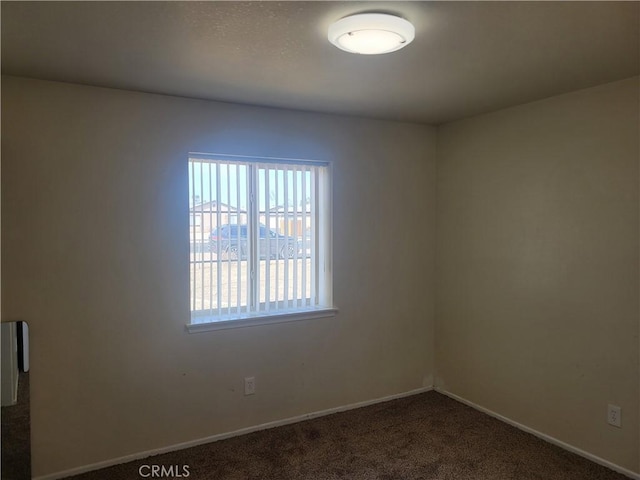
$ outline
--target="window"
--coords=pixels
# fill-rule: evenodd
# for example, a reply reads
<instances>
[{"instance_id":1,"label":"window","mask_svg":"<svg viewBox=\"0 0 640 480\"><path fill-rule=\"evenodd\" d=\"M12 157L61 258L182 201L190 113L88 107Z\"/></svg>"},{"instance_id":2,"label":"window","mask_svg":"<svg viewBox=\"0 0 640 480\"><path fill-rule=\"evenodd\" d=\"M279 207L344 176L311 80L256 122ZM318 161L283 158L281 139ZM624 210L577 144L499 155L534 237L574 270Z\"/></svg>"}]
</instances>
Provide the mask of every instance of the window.
<instances>
[{"instance_id":1,"label":"window","mask_svg":"<svg viewBox=\"0 0 640 480\"><path fill-rule=\"evenodd\" d=\"M188 162L190 223L190 317L189 332L335 315L336 310L332 306L331 274L331 221L330 168L327 162L214 155L191 154Z\"/></svg>"},{"instance_id":2,"label":"window","mask_svg":"<svg viewBox=\"0 0 640 480\"><path fill-rule=\"evenodd\" d=\"M190 226L193 227L193 226L200 227L201 225L201 215L202 214L193 212L190 216Z\"/></svg>"}]
</instances>

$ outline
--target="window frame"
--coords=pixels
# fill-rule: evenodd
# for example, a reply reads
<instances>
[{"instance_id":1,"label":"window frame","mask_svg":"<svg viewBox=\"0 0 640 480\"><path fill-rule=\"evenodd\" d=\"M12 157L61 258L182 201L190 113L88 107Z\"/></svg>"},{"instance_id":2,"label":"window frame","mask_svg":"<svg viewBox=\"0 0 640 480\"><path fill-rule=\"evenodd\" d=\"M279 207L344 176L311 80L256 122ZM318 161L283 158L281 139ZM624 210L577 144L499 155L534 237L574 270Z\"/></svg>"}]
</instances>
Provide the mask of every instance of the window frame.
<instances>
[{"instance_id":1,"label":"window frame","mask_svg":"<svg viewBox=\"0 0 640 480\"><path fill-rule=\"evenodd\" d=\"M322 167L313 175L321 175L317 182L321 186L317 196L319 205L318 211L312 221L317 223L315 234L316 247L320 246L316 266L318 277L324 279L316 284L316 297L324 299L321 305L299 307L294 309L267 311L236 312L231 315L202 315L202 321L193 322L193 310L189 306L189 320L185 327L189 333L193 333L306 320L336 316L338 310L333 303L333 200L332 187L333 167L332 162L304 159L235 155L188 152L188 161L204 161L255 164L250 169L253 177L262 164L272 164L276 166L287 164L300 166L304 165ZM247 230L254 230L258 225L258 231L254 232L254 244L249 246L255 255L259 246L259 232L262 227L259 215L252 215L248 210L253 209L254 213L258 213L258 202L253 199L247 207L247 220L252 219ZM189 252L189 267L194 262ZM193 228L189 219L189 232ZM265 226L266 232L271 232L270 228ZM216 201L220 202L222 198L217 198ZM298 299L290 299L297 303ZM190 208L189 216L193 215ZM256 295L255 291L249 295ZM211 197L210 202L215 201ZM238 216L240 211L238 206Z\"/></svg>"}]
</instances>

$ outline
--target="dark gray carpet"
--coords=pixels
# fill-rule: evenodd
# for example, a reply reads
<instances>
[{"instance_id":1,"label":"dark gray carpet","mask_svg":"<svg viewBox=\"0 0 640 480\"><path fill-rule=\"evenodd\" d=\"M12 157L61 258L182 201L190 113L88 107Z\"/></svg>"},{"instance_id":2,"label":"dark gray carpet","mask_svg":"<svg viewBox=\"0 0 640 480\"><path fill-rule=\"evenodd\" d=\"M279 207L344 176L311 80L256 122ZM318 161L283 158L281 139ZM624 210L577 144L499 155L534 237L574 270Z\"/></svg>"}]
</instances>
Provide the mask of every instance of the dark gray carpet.
<instances>
[{"instance_id":1,"label":"dark gray carpet","mask_svg":"<svg viewBox=\"0 0 640 480\"><path fill-rule=\"evenodd\" d=\"M3 480L31 480L30 430L30 406L29 373L19 372L18 385L17 405L1 407L1 471Z\"/></svg>"},{"instance_id":2,"label":"dark gray carpet","mask_svg":"<svg viewBox=\"0 0 640 480\"><path fill-rule=\"evenodd\" d=\"M230 439L154 457L72 477L76 479L140 479L139 466L153 464L176 468L183 476L170 476L164 478L184 478L183 466L187 466L190 480L333 480L338 479L419 480L622 480L626 477L559 448L435 392L418 395Z\"/></svg>"}]
</instances>

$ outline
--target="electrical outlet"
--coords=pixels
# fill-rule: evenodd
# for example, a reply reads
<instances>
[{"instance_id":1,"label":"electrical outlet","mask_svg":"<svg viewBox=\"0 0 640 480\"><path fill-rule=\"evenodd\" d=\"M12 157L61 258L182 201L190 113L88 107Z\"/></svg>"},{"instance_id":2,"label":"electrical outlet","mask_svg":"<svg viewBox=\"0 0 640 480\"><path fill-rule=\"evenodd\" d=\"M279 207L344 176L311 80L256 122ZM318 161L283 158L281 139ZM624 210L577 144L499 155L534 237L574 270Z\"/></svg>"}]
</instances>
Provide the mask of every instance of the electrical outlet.
<instances>
[{"instance_id":1,"label":"electrical outlet","mask_svg":"<svg viewBox=\"0 0 640 480\"><path fill-rule=\"evenodd\" d=\"M608 414L607 418L610 425L617 427L621 427L621 407L615 405L609 404L608 407Z\"/></svg>"},{"instance_id":2,"label":"electrical outlet","mask_svg":"<svg viewBox=\"0 0 640 480\"><path fill-rule=\"evenodd\" d=\"M255 394L256 386L255 381L255 377L245 377L244 382L244 394L247 395L251 395Z\"/></svg>"}]
</instances>

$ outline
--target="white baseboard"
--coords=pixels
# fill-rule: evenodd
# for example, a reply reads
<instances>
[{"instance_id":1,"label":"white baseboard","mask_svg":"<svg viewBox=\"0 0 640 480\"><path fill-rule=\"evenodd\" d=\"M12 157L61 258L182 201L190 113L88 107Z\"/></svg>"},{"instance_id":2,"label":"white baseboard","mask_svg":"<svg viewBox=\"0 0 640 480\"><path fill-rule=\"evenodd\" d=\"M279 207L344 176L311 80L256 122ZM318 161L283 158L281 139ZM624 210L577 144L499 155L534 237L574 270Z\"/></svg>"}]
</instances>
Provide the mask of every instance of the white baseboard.
<instances>
[{"instance_id":1,"label":"white baseboard","mask_svg":"<svg viewBox=\"0 0 640 480\"><path fill-rule=\"evenodd\" d=\"M328 415L372 405L423 393L433 390L433 385L388 396L314 412L258 425L244 428L230 432L218 434L207 437L160 448L137 453L67 470L41 476L34 477L34 480L54 480L70 476L77 475L153 456L181 450L259 431L287 425Z\"/></svg>"},{"instance_id":2,"label":"white baseboard","mask_svg":"<svg viewBox=\"0 0 640 480\"><path fill-rule=\"evenodd\" d=\"M436 391L457 401L489 415L501 421L533 435L548 442L587 459L636 480L640 480L640 474L631 471L597 456L538 431L476 404L468 400L458 396L439 387L435 387Z\"/></svg>"}]
</instances>

